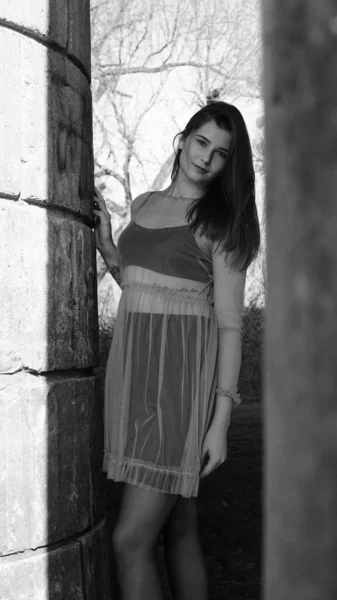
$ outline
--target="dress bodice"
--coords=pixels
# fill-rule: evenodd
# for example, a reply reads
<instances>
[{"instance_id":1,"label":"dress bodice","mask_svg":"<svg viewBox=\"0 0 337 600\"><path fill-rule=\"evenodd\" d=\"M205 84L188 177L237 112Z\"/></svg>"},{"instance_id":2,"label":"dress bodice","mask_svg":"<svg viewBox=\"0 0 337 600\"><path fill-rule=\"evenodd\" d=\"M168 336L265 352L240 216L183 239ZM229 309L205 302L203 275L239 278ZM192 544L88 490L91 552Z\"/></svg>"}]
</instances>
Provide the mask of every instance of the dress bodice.
<instances>
[{"instance_id":1,"label":"dress bodice","mask_svg":"<svg viewBox=\"0 0 337 600\"><path fill-rule=\"evenodd\" d=\"M210 294L213 281L212 259L205 249L197 243L196 237L188 225L163 228L149 228L138 225L135 221L131 221L120 235L117 244L119 264L122 272L128 267L140 267L167 276L201 283L204 293Z\"/></svg>"}]
</instances>

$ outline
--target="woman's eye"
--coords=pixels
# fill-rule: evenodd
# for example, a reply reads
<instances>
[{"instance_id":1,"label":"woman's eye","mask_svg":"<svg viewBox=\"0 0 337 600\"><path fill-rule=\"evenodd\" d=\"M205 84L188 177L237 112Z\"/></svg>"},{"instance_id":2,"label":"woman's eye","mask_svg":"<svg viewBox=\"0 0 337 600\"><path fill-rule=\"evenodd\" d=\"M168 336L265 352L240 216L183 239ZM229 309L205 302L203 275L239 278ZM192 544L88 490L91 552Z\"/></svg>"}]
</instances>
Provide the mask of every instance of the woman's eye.
<instances>
[{"instance_id":1,"label":"woman's eye","mask_svg":"<svg viewBox=\"0 0 337 600\"><path fill-rule=\"evenodd\" d=\"M207 143L203 140L199 139L197 140L200 145L205 146L206 144Z\"/></svg>"}]
</instances>

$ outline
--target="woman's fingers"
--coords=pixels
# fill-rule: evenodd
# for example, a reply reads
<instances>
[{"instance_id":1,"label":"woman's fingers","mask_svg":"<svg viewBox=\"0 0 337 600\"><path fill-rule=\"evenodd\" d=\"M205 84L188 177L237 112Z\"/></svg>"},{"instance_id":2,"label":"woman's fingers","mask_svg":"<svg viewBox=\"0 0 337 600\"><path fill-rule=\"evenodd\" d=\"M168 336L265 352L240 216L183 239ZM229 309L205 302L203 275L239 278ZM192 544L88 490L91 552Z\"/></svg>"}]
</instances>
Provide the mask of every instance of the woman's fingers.
<instances>
[{"instance_id":1,"label":"woman's fingers","mask_svg":"<svg viewBox=\"0 0 337 600\"><path fill-rule=\"evenodd\" d=\"M209 461L205 467L202 470L200 474L200 477L203 478L210 474L214 467L212 463Z\"/></svg>"},{"instance_id":2,"label":"woman's fingers","mask_svg":"<svg viewBox=\"0 0 337 600\"><path fill-rule=\"evenodd\" d=\"M210 459L207 464L202 470L200 474L201 479L202 478L207 476L221 464L221 462L215 461L213 461Z\"/></svg>"},{"instance_id":3,"label":"woman's fingers","mask_svg":"<svg viewBox=\"0 0 337 600\"><path fill-rule=\"evenodd\" d=\"M101 193L99 192L98 188L94 187L94 195L100 200L104 203L105 202L103 197Z\"/></svg>"},{"instance_id":4,"label":"woman's fingers","mask_svg":"<svg viewBox=\"0 0 337 600\"><path fill-rule=\"evenodd\" d=\"M202 448L201 457L201 466L200 477L202 478L207 476L214 470L224 462L224 458L222 454L221 455L213 449L211 445L210 446L206 440Z\"/></svg>"},{"instance_id":5,"label":"woman's fingers","mask_svg":"<svg viewBox=\"0 0 337 600\"><path fill-rule=\"evenodd\" d=\"M105 208L105 202L103 198L95 194L94 196L94 200L101 209Z\"/></svg>"},{"instance_id":6,"label":"woman's fingers","mask_svg":"<svg viewBox=\"0 0 337 600\"><path fill-rule=\"evenodd\" d=\"M201 459L201 471L200 476L203 477L204 475L205 470L209 467L210 461L210 457L209 450L205 445L202 450Z\"/></svg>"},{"instance_id":7,"label":"woman's fingers","mask_svg":"<svg viewBox=\"0 0 337 600\"><path fill-rule=\"evenodd\" d=\"M94 190L94 202L96 205L94 204L95 208L99 210L101 213L103 212L107 219L110 219L110 214L108 210L107 209L105 201L103 197L97 189L96 187Z\"/></svg>"}]
</instances>

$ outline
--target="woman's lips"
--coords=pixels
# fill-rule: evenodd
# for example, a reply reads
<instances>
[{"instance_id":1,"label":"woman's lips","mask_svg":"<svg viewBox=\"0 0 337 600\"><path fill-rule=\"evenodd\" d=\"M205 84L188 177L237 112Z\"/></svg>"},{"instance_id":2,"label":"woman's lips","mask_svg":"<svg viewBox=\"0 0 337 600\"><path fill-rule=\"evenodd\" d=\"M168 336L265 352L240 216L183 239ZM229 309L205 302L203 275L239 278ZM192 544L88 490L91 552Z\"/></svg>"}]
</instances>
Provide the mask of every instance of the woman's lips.
<instances>
[{"instance_id":1,"label":"woman's lips","mask_svg":"<svg viewBox=\"0 0 337 600\"><path fill-rule=\"evenodd\" d=\"M208 173L208 170L201 167L197 165L196 166L193 162L193 166L199 171L205 174L206 173Z\"/></svg>"}]
</instances>

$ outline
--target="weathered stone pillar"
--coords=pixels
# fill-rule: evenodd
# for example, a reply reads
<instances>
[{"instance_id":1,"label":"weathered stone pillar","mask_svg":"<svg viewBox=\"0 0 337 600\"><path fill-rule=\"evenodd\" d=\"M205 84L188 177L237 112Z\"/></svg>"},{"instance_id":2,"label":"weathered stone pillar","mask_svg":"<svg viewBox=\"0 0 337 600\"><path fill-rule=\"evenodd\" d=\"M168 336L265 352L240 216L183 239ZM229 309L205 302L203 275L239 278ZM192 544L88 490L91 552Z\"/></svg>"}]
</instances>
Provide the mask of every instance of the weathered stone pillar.
<instances>
[{"instance_id":1,"label":"weathered stone pillar","mask_svg":"<svg viewBox=\"0 0 337 600\"><path fill-rule=\"evenodd\" d=\"M264 73L266 124L268 297L267 302L265 363L266 486L265 556L266 600L337 600L337 238L337 1L326 0L304 2L299 0L264 0Z\"/></svg>"},{"instance_id":2,"label":"weathered stone pillar","mask_svg":"<svg viewBox=\"0 0 337 600\"><path fill-rule=\"evenodd\" d=\"M95 252L91 221L93 178L90 71L90 27L89 0L37 0L33 2L2 0L0 8L0 115L1 121L0 144L0 277L1 344L0 351L1 379L0 398L0 598L4 600L111 600L102 467L102 403L99 378L94 368L99 362Z\"/></svg>"}]
</instances>

